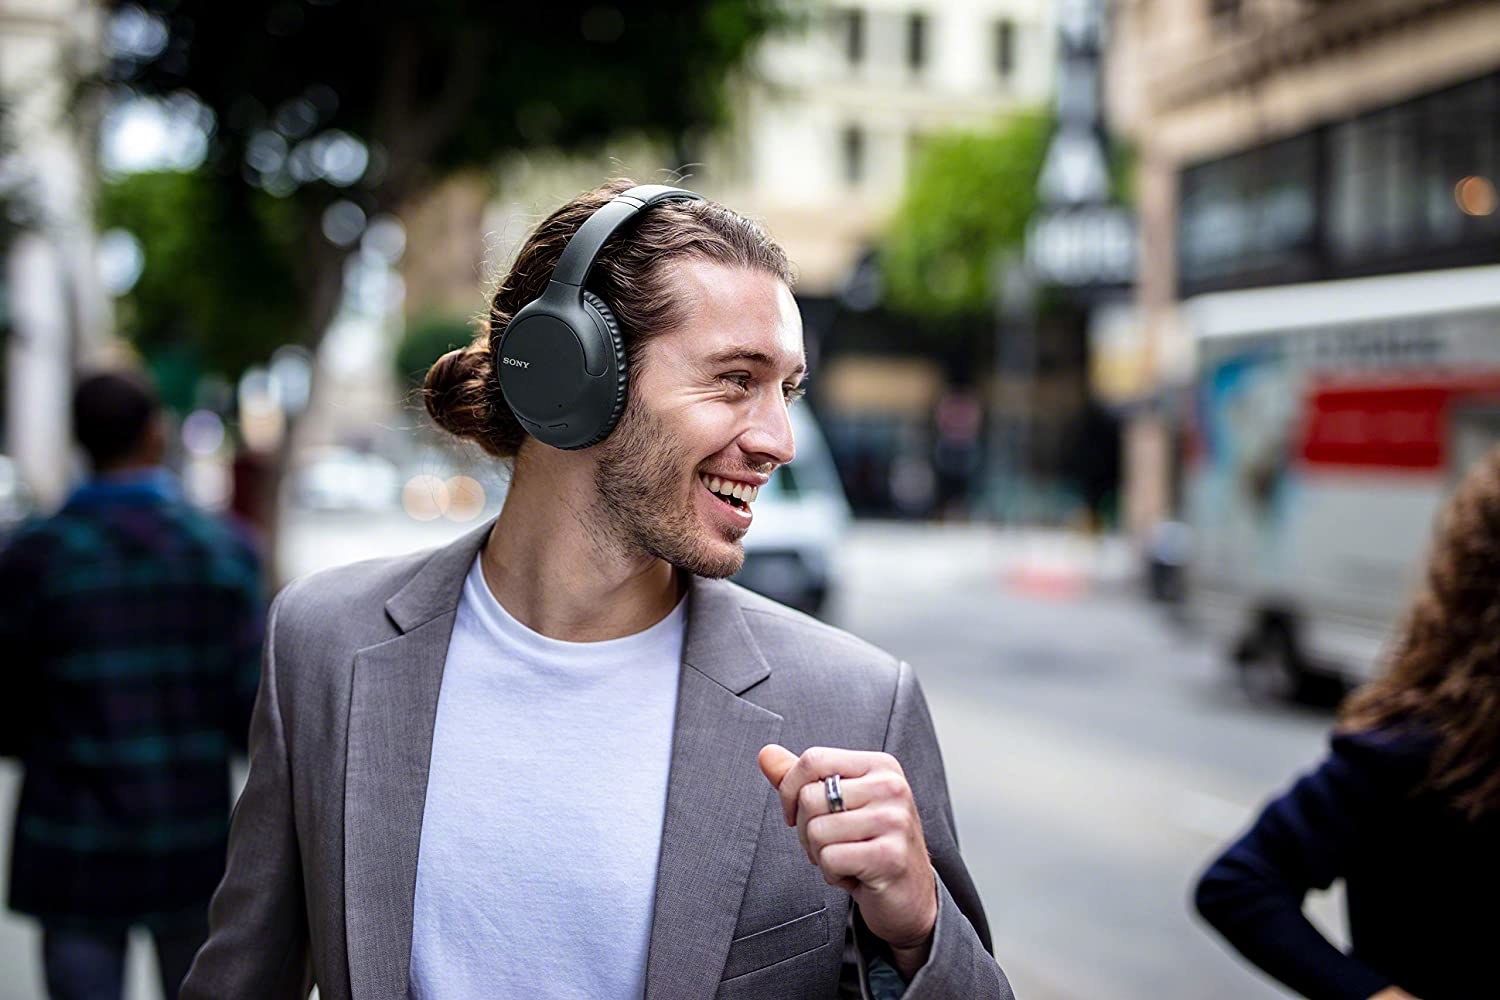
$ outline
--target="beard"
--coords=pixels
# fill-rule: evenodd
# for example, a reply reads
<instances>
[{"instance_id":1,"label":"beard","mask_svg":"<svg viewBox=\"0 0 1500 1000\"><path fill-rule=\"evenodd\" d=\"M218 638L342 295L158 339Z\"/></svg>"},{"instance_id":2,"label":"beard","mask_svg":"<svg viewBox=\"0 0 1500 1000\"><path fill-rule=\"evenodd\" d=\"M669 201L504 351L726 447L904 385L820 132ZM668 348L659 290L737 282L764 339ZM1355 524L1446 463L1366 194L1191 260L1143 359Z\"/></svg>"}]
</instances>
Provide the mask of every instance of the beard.
<instances>
[{"instance_id":1,"label":"beard","mask_svg":"<svg viewBox=\"0 0 1500 1000\"><path fill-rule=\"evenodd\" d=\"M696 466L659 419L645 410L632 395L618 426L604 444L594 475L596 526L601 540L626 554L644 553L698 576L717 579L733 576L744 563L743 529L720 533L701 522L690 490L683 490L682 471Z\"/></svg>"}]
</instances>

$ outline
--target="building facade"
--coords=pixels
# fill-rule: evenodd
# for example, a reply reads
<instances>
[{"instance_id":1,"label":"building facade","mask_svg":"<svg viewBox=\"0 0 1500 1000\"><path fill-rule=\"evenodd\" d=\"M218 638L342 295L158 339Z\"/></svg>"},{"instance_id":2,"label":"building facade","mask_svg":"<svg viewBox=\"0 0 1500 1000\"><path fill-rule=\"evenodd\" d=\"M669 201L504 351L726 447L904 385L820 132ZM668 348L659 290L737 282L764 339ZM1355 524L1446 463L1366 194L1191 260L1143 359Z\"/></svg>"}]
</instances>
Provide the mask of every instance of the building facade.
<instances>
[{"instance_id":1,"label":"building facade","mask_svg":"<svg viewBox=\"0 0 1500 1000\"><path fill-rule=\"evenodd\" d=\"M1139 326L1128 339L1136 402L1126 435L1125 491L1130 525L1140 534L1177 508L1182 448L1180 402L1199 368L1208 340L1228 332L1298 330L1314 316L1324 331L1375 322L1370 303L1400 300L1399 289L1493 287L1500 307L1500 222L1495 193L1500 164L1500 4L1466 0L1123 0L1115 5L1108 89L1114 120L1133 140L1139 152L1137 195L1140 215ZM1385 337L1392 344L1408 343L1415 328L1388 319Z\"/></svg>"},{"instance_id":2,"label":"building facade","mask_svg":"<svg viewBox=\"0 0 1500 1000\"><path fill-rule=\"evenodd\" d=\"M1049 105L1057 51L1054 5L1046 0L865 0L787 5L792 25L763 42L730 88L730 124L721 132L671 149L624 139L583 158L532 152L509 159L489 181L495 193L481 209L486 179L460 178L447 183L429 202L403 213L413 249L403 264L409 317L437 312L473 317L484 305L476 289L511 259L521 239L553 207L604 177L626 175L643 182L681 182L761 221L786 249L798 270L798 288L814 370L813 395L853 493L877 496L876 506L931 506L922 494L942 485L933 477L932 440L940 426L968 427L973 400L948 393L951 367L927 348L860 350L866 334L885 345L910 343L910 330L878 312L878 288L870 285L870 256L904 193L908 173L925 137L952 129L991 129L1010 112L1040 110ZM831 345L829 331L857 314L862 330ZM477 224L485 239L460 237Z\"/></svg>"},{"instance_id":3,"label":"building facade","mask_svg":"<svg viewBox=\"0 0 1500 1000\"><path fill-rule=\"evenodd\" d=\"M716 196L766 223L795 261L812 360L814 398L855 508L872 513L916 514L973 508L982 489L984 417L1009 396L989 371L974 371L974 352L940 337L924 338L912 319L888 314L879 307L879 278L871 257L906 189L907 178L926 137L956 130L994 130L1010 113L1043 111L1051 99L1058 50L1053 4L1037 0L951 0L929 3L869 0L815 7L802 31L771 39L763 46L739 91L734 128L705 155L705 187Z\"/></svg>"},{"instance_id":4,"label":"building facade","mask_svg":"<svg viewBox=\"0 0 1500 1000\"><path fill-rule=\"evenodd\" d=\"M764 222L799 264L799 290L810 297L839 295L901 198L911 159L927 135L956 128L988 128L1007 112L1044 108L1050 99L1057 39L1049 0L866 0L860 3L788 4L791 25L763 42L731 89L731 123L722 133L673 149L629 139L611 143L591 156L565 158L535 151L508 159L493 178L459 177L444 185L430 204L414 205L404 215L414 245L451 246L458 234L482 223L490 240L478 254L468 242L463 258L426 255L404 267L413 309L448 307L462 299L472 274L502 262L539 215L604 176L625 173L647 182L685 176L685 182ZM488 183L497 191L485 213L476 207Z\"/></svg>"},{"instance_id":5,"label":"building facade","mask_svg":"<svg viewBox=\"0 0 1500 1000\"><path fill-rule=\"evenodd\" d=\"M704 174L716 195L766 222L799 264L801 291L810 296L838 295L901 198L910 165L925 136L954 129L991 127L1007 113L1046 106L1051 93L1056 50L1051 4L1041 0L867 0L815 6L802 30L772 38L763 45L739 91L732 132L711 149Z\"/></svg>"}]
</instances>

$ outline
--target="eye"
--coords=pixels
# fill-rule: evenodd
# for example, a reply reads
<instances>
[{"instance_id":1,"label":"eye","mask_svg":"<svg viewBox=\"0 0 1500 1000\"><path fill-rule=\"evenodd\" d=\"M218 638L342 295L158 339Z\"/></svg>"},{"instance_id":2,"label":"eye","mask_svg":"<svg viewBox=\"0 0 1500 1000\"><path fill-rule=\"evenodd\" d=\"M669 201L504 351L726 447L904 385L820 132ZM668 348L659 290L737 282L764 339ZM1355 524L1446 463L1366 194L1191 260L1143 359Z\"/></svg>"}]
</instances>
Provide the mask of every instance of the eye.
<instances>
[{"instance_id":1,"label":"eye","mask_svg":"<svg viewBox=\"0 0 1500 1000\"><path fill-rule=\"evenodd\" d=\"M752 380L751 374L744 372L736 372L722 375L718 378L722 381L734 386L737 391L747 391Z\"/></svg>"},{"instance_id":2,"label":"eye","mask_svg":"<svg viewBox=\"0 0 1500 1000\"><path fill-rule=\"evenodd\" d=\"M783 386L785 400L789 404L793 403L805 396L807 390L805 384L789 384Z\"/></svg>"}]
</instances>

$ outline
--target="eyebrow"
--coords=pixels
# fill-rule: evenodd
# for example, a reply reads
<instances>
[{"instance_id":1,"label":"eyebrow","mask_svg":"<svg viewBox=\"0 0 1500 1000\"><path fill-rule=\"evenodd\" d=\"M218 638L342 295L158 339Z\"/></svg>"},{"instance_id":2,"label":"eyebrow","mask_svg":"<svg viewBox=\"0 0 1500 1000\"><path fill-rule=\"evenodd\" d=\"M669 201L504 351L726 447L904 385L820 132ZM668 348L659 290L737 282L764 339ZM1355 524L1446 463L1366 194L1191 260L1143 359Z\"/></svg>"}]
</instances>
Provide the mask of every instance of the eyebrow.
<instances>
[{"instance_id":1,"label":"eyebrow","mask_svg":"<svg viewBox=\"0 0 1500 1000\"><path fill-rule=\"evenodd\" d=\"M732 347L708 356L705 363L711 366L715 366L736 361L743 361L774 369L777 365L776 360L767 353L753 348L743 347ZM808 369L804 359L790 374L795 375L805 375Z\"/></svg>"}]
</instances>

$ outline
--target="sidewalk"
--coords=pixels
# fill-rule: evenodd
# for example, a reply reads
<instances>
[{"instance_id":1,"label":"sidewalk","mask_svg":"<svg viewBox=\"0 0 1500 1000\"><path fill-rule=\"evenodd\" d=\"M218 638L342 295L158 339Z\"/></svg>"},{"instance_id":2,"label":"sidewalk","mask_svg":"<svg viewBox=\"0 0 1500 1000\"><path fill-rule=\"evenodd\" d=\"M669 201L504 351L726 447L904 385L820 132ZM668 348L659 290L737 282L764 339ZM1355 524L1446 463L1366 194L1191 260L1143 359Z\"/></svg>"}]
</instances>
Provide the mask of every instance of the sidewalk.
<instances>
[{"instance_id":1,"label":"sidewalk","mask_svg":"<svg viewBox=\"0 0 1500 1000\"><path fill-rule=\"evenodd\" d=\"M45 994L41 966L41 932L36 922L0 907L0 1000L43 1000ZM160 1000L161 993L156 981L155 965L148 938L143 931L132 933L128 955L125 1000ZM8 862L15 806L19 791L22 770L15 761L0 759L0 857ZM8 883L8 867L5 875L0 875L0 883Z\"/></svg>"}]
</instances>

